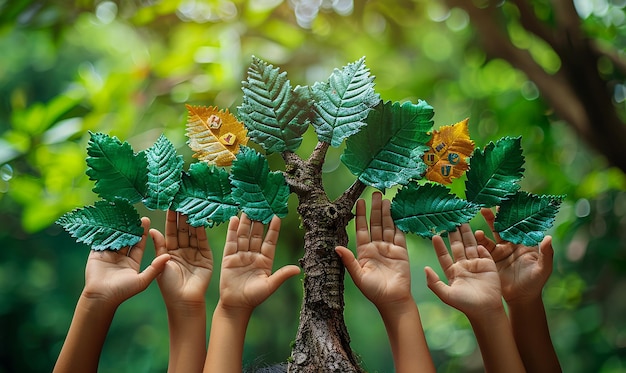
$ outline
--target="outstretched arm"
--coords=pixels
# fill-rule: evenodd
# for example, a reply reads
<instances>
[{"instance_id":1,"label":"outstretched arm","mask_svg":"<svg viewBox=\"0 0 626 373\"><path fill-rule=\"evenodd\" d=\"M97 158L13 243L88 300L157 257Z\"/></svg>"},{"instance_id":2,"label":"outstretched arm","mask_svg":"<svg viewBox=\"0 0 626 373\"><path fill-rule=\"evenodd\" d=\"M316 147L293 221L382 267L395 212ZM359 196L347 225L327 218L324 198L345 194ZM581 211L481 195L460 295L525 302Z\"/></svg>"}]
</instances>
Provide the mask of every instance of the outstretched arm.
<instances>
[{"instance_id":1,"label":"outstretched arm","mask_svg":"<svg viewBox=\"0 0 626 373\"><path fill-rule=\"evenodd\" d=\"M369 231L367 226L365 201L361 199L356 202L356 237L358 258L347 248L340 246L336 249L356 285L368 299L374 303L380 313L386 328L392 350L396 372L435 372L434 365L425 338L418 309L411 293L410 269L404 234L396 228L390 213L390 201L382 199L381 193L375 192L372 196L372 200Z\"/></svg>"},{"instance_id":2,"label":"outstretched arm","mask_svg":"<svg viewBox=\"0 0 626 373\"><path fill-rule=\"evenodd\" d=\"M169 258L168 254L157 256L144 271L140 272L140 265L144 252L150 219L143 217L142 222L144 232L140 242L131 248L125 248L118 251L107 250L101 251L91 251L88 258L85 271L85 285L76 306L75 312L66 338L54 368L54 373L69 372L97 372L99 359L106 336L117 308L125 300L146 289L151 282L163 269Z\"/></svg>"},{"instance_id":3,"label":"outstretched arm","mask_svg":"<svg viewBox=\"0 0 626 373\"><path fill-rule=\"evenodd\" d=\"M542 290L552 272L553 264L553 256L552 239L547 235L538 247L529 247L518 245L502 240L494 229L493 225L495 218L493 211L489 209L482 209L481 212L492 231L495 241L491 240L481 231L476 232L477 241L489 250L496 264L502 287L502 293L509 309L509 316L517 346L525 366L528 372L562 372L561 367L554 349L550 335L542 297Z\"/></svg>"},{"instance_id":4,"label":"outstretched arm","mask_svg":"<svg viewBox=\"0 0 626 373\"><path fill-rule=\"evenodd\" d=\"M206 355L206 309L205 294L207 290L213 269L213 259L204 228L189 226L186 216L170 210L166 214L165 237L157 230L151 229L150 233L154 241L157 254L169 254L171 258L167 263L162 273L156 278L167 309L169 331L170 335L168 372L200 372L203 368Z\"/></svg>"},{"instance_id":5,"label":"outstretched arm","mask_svg":"<svg viewBox=\"0 0 626 373\"><path fill-rule=\"evenodd\" d=\"M234 217L230 219L223 256L220 280L220 299L213 316L206 362L204 368L204 372L237 373L242 372L242 362L244 339L248 323L253 310L273 293L287 279L300 273L300 269L293 264L281 268L272 274L272 268L280 227L280 219L275 216L270 222L267 234L263 237L264 225L259 222L252 221L243 213L241 219Z\"/></svg>"},{"instance_id":6,"label":"outstretched arm","mask_svg":"<svg viewBox=\"0 0 626 373\"><path fill-rule=\"evenodd\" d=\"M500 282L495 264L486 248L478 245L472 231L468 224L463 224L459 229L449 234L450 245L452 253L451 257L441 236L433 236L433 245L440 264L450 284L446 285L430 267L425 268L428 286L443 302L463 312L468 318L474 331L483 359L486 372L525 372L502 302L502 296Z\"/></svg>"}]
</instances>

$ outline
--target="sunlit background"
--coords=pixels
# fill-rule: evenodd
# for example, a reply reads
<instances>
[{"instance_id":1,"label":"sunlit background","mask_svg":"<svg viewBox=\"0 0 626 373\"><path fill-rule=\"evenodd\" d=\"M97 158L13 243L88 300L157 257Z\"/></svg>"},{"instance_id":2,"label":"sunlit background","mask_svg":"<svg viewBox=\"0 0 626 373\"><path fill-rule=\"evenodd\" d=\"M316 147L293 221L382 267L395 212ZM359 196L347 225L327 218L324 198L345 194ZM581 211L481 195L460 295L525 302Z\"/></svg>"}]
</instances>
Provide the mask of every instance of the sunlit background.
<instances>
[{"instance_id":1,"label":"sunlit background","mask_svg":"<svg viewBox=\"0 0 626 373\"><path fill-rule=\"evenodd\" d=\"M626 176L588 147L567 124L554 116L535 84L503 60L489 59L479 44L468 15L461 9L448 9L442 1L262 0L186 0L68 1L0 0L0 269L0 372L50 372L60 349L82 286L88 247L76 243L54 221L65 212L94 202L93 184L84 173L88 131L104 132L131 143L136 150L146 149L164 132L188 162L193 162L185 138L186 103L228 108L235 113L242 96L240 85L253 54L287 72L293 86L325 81L334 69L365 56L382 99L397 101L424 99L435 108L435 126L452 124L469 116L471 136L480 147L503 136L521 136L526 159L524 189L535 193L567 195L552 231L556 251L555 270L543 293L553 338L565 372L621 372L626 370L626 187ZM116 315L101 358L100 372L165 372L168 358L167 318L155 283L147 291L122 304ZM481 372L482 364L474 336L464 315L440 302L425 286L423 266L439 267L429 241L412 236L409 240L414 295L421 313L428 342L439 372ZM261 366L287 360L296 333L301 295L301 280L293 279L255 311L246 336L245 366ZM346 278L346 317L353 347L369 372L394 372L384 327L376 310ZM586 33L623 51L626 44L626 0L579 0L574 2ZM523 29L510 2L501 2L508 17L506 28L516 46L527 50L548 73L559 71L561 60L549 46ZM289 216L284 223L276 266L296 262L302 256L302 234L292 198ZM336 196L355 179L339 161L340 148L329 152L325 180L329 195ZM597 67L613 80L614 103L623 114L626 108L626 80L603 61ZM218 269L225 229L223 225L208 231ZM548 1L531 1L539 18L548 23L553 15ZM209 312L216 306L219 273L215 273L207 297ZM165 221L163 212L141 210L161 230ZM306 155L315 145L315 135L309 130L300 151ZM454 192L463 193L463 179L452 185ZM472 226L485 228L478 217Z\"/></svg>"}]
</instances>

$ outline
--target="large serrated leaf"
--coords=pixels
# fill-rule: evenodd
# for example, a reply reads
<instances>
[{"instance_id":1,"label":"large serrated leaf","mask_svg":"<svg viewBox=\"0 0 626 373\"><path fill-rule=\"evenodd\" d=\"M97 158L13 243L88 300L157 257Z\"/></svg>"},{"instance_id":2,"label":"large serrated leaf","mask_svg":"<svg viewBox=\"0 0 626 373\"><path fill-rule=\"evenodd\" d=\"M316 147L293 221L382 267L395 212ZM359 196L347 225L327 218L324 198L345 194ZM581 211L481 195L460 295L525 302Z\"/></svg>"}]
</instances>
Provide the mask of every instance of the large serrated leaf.
<instances>
[{"instance_id":1,"label":"large serrated leaf","mask_svg":"<svg viewBox=\"0 0 626 373\"><path fill-rule=\"evenodd\" d=\"M528 246L537 246L545 236L544 232L549 229L552 225L561 203L564 197L560 196L544 195L540 196L521 191L517 193L509 199L502 202L499 208L494 224L494 228L499 234L502 239L513 243Z\"/></svg>"},{"instance_id":2,"label":"large serrated leaf","mask_svg":"<svg viewBox=\"0 0 626 373\"><path fill-rule=\"evenodd\" d=\"M195 227L204 226L213 226L229 220L233 216L237 214L239 210L237 204L231 195L232 189L227 172L224 170L213 165L210 166L205 163L194 163L190 165L188 173L183 173L181 186L172 203L173 209L186 215L190 225Z\"/></svg>"},{"instance_id":3,"label":"large serrated leaf","mask_svg":"<svg viewBox=\"0 0 626 373\"><path fill-rule=\"evenodd\" d=\"M302 140L302 136L308 127L310 114L309 91L307 87L297 87L292 91L287 74L255 57L248 71L247 81L242 82L244 95L242 105L238 107L238 115L249 130L249 135L253 141L263 146L267 153L283 152L288 150L293 151L298 148Z\"/></svg>"},{"instance_id":4,"label":"large serrated leaf","mask_svg":"<svg viewBox=\"0 0 626 373\"><path fill-rule=\"evenodd\" d=\"M514 138L504 137L495 143L491 142L486 146L484 150L476 149L470 160L470 168L466 175L466 198L470 201L481 205L490 207L500 205L506 199L517 192L520 187L518 183L523 176L524 157L522 153L521 142L521 137Z\"/></svg>"},{"instance_id":5,"label":"large serrated leaf","mask_svg":"<svg viewBox=\"0 0 626 373\"><path fill-rule=\"evenodd\" d=\"M404 232L411 232L429 238L438 234L445 234L456 229L460 225L469 221L479 211L479 206L453 196L445 186L438 184L428 184L422 185L412 182L407 186L400 189L392 201L391 208L392 217L397 227Z\"/></svg>"},{"instance_id":6,"label":"large serrated leaf","mask_svg":"<svg viewBox=\"0 0 626 373\"><path fill-rule=\"evenodd\" d=\"M124 247L134 245L140 241L144 231L138 213L130 203L122 198L114 201L97 201L93 206L89 206L69 212L60 217L56 222L60 225L75 238L77 242L83 242L88 245L94 250L118 250Z\"/></svg>"},{"instance_id":7,"label":"large serrated leaf","mask_svg":"<svg viewBox=\"0 0 626 373\"><path fill-rule=\"evenodd\" d=\"M233 186L233 197L240 205L242 210L253 220L268 223L274 214L281 218L287 215L287 206L290 190L281 172L270 172L268 162L264 156L250 148L243 148L233 163L230 176Z\"/></svg>"},{"instance_id":8,"label":"large serrated leaf","mask_svg":"<svg viewBox=\"0 0 626 373\"><path fill-rule=\"evenodd\" d=\"M334 147L338 147L345 139L359 131L364 125L369 112L380 100L379 96L374 90L373 76L370 76L369 71L365 65L365 57L340 69L335 69L327 82L321 83L315 83L312 87L312 93L315 101L314 105L315 117L313 123L319 140L330 144Z\"/></svg>"},{"instance_id":9,"label":"large serrated leaf","mask_svg":"<svg viewBox=\"0 0 626 373\"><path fill-rule=\"evenodd\" d=\"M92 132L87 149L88 156L86 160L88 167L87 174L91 180L95 180L96 184L93 190L103 199L112 200L117 197L126 199L132 203L140 202L146 194L148 177L146 156L144 151L135 154L130 144L126 142L123 143L115 137L111 137L105 134Z\"/></svg>"},{"instance_id":10,"label":"large serrated leaf","mask_svg":"<svg viewBox=\"0 0 626 373\"><path fill-rule=\"evenodd\" d=\"M428 132L432 129L434 112L432 106L421 100L416 104L407 101L403 104L387 102L378 104L375 109L371 111L367 119L367 126L363 127L360 132L348 138L346 142L346 149L341 157L342 161L354 175L358 176L361 181L366 184L382 190L399 184L404 186L412 179L417 179L421 178L427 167L422 158L423 153L429 148L425 145L430 139Z\"/></svg>"},{"instance_id":11,"label":"large serrated leaf","mask_svg":"<svg viewBox=\"0 0 626 373\"><path fill-rule=\"evenodd\" d=\"M182 156L177 154L176 150L171 142L162 134L152 146L146 150L146 154L148 165L148 179L146 195L143 202L147 208L155 210L167 210L179 189L181 181L181 175L184 162Z\"/></svg>"}]
</instances>

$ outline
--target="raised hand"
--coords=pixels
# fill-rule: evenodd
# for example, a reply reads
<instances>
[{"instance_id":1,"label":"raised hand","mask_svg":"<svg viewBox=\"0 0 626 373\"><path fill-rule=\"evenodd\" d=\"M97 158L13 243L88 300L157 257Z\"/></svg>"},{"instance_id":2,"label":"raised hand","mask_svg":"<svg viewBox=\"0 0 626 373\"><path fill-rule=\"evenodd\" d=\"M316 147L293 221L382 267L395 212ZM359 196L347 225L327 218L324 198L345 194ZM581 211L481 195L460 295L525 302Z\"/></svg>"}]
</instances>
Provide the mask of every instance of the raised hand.
<instances>
[{"instance_id":1,"label":"raised hand","mask_svg":"<svg viewBox=\"0 0 626 373\"><path fill-rule=\"evenodd\" d=\"M204 227L196 228L188 225L186 216L168 209L166 220L165 231L165 237L157 230L151 228L150 233L154 241L157 254L169 254L171 259L167 263L164 270L157 280L167 307L184 306L192 306L199 303L204 304L205 296L213 270L213 258Z\"/></svg>"},{"instance_id":2,"label":"raised hand","mask_svg":"<svg viewBox=\"0 0 626 373\"><path fill-rule=\"evenodd\" d=\"M376 191L372 196L370 219L370 228L368 229L365 200L357 200L355 224L356 231L357 259L349 249L342 246L337 247L336 249L354 282L364 295L377 306L383 304L409 300L413 302L410 288L411 280L406 242L404 234L396 228L390 213L390 200L382 200L382 194Z\"/></svg>"},{"instance_id":3,"label":"raised hand","mask_svg":"<svg viewBox=\"0 0 626 373\"><path fill-rule=\"evenodd\" d=\"M272 266L281 223L279 218L275 216L271 221L264 238L264 227L262 223L251 220L243 213L241 219L234 217L230 218L223 256L222 271L220 278L220 304L226 308L236 308L252 310L270 296L284 281L300 272L299 266L289 265L281 268L272 274Z\"/></svg>"},{"instance_id":4,"label":"raised hand","mask_svg":"<svg viewBox=\"0 0 626 373\"><path fill-rule=\"evenodd\" d=\"M492 309L500 310L502 306L501 288L496 266L487 249L483 246L478 244L468 224L462 224L459 229L449 234L449 238L452 255L449 253L443 240L440 236L433 237L433 245L439 261L449 284L447 286L429 266L425 268L428 287L445 303L461 311L470 317L477 313Z\"/></svg>"},{"instance_id":5,"label":"raised hand","mask_svg":"<svg viewBox=\"0 0 626 373\"><path fill-rule=\"evenodd\" d=\"M117 306L130 297L146 289L155 277L162 271L170 255L158 255L147 268L140 272L140 265L145 250L147 233L151 222L146 216L141 219L144 232L140 242L132 247L123 248L117 251L110 250L96 251L92 250L88 258L85 271L85 284L82 296L91 299L96 299Z\"/></svg>"},{"instance_id":6,"label":"raised hand","mask_svg":"<svg viewBox=\"0 0 626 373\"><path fill-rule=\"evenodd\" d=\"M355 224L356 231L357 259L349 249L342 246L336 247L336 251L340 256L353 281L365 296L378 308L386 328L391 347L396 372L434 372L435 368L425 339L419 312L411 293L410 267L404 234L396 228L390 213L390 200L382 200L382 194L376 191L372 196L369 230L367 222L365 200L357 200Z\"/></svg>"},{"instance_id":7,"label":"raised hand","mask_svg":"<svg viewBox=\"0 0 626 373\"><path fill-rule=\"evenodd\" d=\"M538 247L529 247L521 245L516 245L502 239L494 229L495 216L492 210L483 207L481 213L492 231L495 241L488 239L483 231L476 231L475 235L478 243L487 248L495 262L501 282L503 296L507 303L522 302L538 297L552 272L553 264L552 236L546 236Z\"/></svg>"}]
</instances>

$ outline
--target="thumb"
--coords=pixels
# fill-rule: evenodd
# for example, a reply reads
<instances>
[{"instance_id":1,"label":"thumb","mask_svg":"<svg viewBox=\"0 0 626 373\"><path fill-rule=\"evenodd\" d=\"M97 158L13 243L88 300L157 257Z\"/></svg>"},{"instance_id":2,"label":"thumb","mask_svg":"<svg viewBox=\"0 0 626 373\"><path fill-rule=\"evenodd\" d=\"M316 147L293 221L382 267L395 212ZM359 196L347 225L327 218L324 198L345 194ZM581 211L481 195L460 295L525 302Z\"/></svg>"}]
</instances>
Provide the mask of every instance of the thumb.
<instances>
[{"instance_id":1,"label":"thumb","mask_svg":"<svg viewBox=\"0 0 626 373\"><path fill-rule=\"evenodd\" d=\"M144 289L163 271L167 263L171 257L168 253L156 256L147 268L146 268L138 275L141 281L144 285Z\"/></svg>"},{"instance_id":2,"label":"thumb","mask_svg":"<svg viewBox=\"0 0 626 373\"><path fill-rule=\"evenodd\" d=\"M343 246L336 246L335 250L340 257L343 263L353 280L360 278L361 267L351 250Z\"/></svg>"},{"instance_id":3,"label":"thumb","mask_svg":"<svg viewBox=\"0 0 626 373\"><path fill-rule=\"evenodd\" d=\"M440 279L437 273L430 267L426 266L424 269L426 276L427 285L431 291L445 303L447 299L447 290L449 286L442 281Z\"/></svg>"},{"instance_id":4,"label":"thumb","mask_svg":"<svg viewBox=\"0 0 626 373\"><path fill-rule=\"evenodd\" d=\"M301 269L295 265L287 265L282 267L275 272L269 276L268 280L270 285L270 288L272 293L275 291L288 279L299 274Z\"/></svg>"},{"instance_id":5,"label":"thumb","mask_svg":"<svg viewBox=\"0 0 626 373\"><path fill-rule=\"evenodd\" d=\"M149 233L154 243L155 250L156 254L157 257L168 252L165 243L165 239L163 235L159 230L153 228L149 230Z\"/></svg>"}]
</instances>

